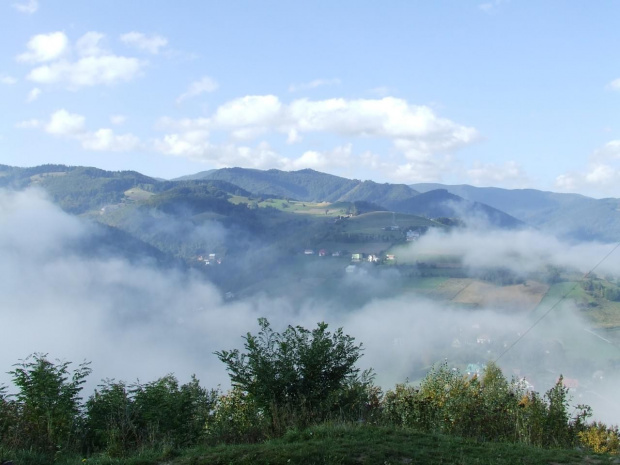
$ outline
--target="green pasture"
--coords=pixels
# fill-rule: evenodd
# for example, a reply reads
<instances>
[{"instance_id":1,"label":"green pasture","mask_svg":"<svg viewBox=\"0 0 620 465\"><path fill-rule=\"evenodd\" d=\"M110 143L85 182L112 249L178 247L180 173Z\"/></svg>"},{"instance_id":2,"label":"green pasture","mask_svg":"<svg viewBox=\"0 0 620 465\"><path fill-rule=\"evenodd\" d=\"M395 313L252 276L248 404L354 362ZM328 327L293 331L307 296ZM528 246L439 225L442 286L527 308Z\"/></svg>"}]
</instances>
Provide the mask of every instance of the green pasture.
<instances>
[{"instance_id":1,"label":"green pasture","mask_svg":"<svg viewBox=\"0 0 620 465\"><path fill-rule=\"evenodd\" d=\"M135 187L127 190L123 193L129 200L138 202L140 201L144 201L155 195L151 192L149 192L140 188Z\"/></svg>"}]
</instances>

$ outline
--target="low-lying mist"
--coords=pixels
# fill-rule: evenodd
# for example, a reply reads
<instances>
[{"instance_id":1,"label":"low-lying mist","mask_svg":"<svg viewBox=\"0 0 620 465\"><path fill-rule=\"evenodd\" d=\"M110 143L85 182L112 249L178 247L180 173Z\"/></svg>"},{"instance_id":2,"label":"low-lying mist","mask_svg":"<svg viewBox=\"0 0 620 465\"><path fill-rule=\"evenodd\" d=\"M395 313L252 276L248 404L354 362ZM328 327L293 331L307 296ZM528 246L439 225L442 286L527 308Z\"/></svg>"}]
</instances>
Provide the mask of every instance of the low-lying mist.
<instances>
[{"instance_id":1,"label":"low-lying mist","mask_svg":"<svg viewBox=\"0 0 620 465\"><path fill-rule=\"evenodd\" d=\"M0 353L0 383L10 383L10 366L34 352L48 353L51 357L75 362L92 361L91 389L103 378L149 381L173 372L183 382L194 372L205 387L228 386L228 376L213 351L243 346L242 334L257 331L257 318L267 317L277 331L290 324L311 327L323 320L355 337L366 348L360 366L374 368L378 383L387 390L399 382L419 380L431 364L442 361L475 368L502 355L498 362L507 376L526 377L540 393L548 390L559 375L580 380L574 403L591 403L597 418L610 423L620 423L620 410L612 390L617 378L620 349L593 332L572 303L563 301L513 347L509 348L536 320L527 312L496 311L492 308L465 308L425 298L413 292L391 292L402 278L396 269L365 275L344 276L327 292L294 293L294 280L287 276L278 295L259 292L230 301L223 298L222 291L198 272L179 268L163 268L150 261L130 261L118 255L87 254L76 245L97 235L97 228L88 221L69 215L50 202L42 191L34 189L19 192L0 190L0 324L3 349ZM463 256L463 262L472 268L502 266L524 275L549 265L574 268L586 273L613 248L605 244L567 244L536 231L465 230L446 234L431 232L403 251L413 261L418 254L447 253ZM596 269L602 273L618 273L620 266L613 255ZM361 304L343 309L341 304L363 290L368 294ZM213 234L220 236L225 233L219 227Z\"/></svg>"}]
</instances>

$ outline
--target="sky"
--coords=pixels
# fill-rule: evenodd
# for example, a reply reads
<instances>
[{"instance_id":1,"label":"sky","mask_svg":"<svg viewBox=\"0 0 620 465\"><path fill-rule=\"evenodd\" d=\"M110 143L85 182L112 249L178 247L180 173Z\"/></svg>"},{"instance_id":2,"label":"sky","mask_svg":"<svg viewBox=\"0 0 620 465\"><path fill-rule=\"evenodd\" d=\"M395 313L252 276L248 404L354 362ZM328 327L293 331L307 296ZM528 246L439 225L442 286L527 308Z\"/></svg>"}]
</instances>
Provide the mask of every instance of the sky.
<instances>
[{"instance_id":1,"label":"sky","mask_svg":"<svg viewBox=\"0 0 620 465\"><path fill-rule=\"evenodd\" d=\"M434 182L574 192L595 197L620 197L620 30L617 26L620 3L611 0L589 1L466 0L365 2L203 1L122 2L115 0L4 0L0 5L0 144L0 164L30 166L48 163L94 166L109 170L133 170L165 179L223 167L294 170L308 168L350 178L398 183Z\"/></svg>"}]
</instances>

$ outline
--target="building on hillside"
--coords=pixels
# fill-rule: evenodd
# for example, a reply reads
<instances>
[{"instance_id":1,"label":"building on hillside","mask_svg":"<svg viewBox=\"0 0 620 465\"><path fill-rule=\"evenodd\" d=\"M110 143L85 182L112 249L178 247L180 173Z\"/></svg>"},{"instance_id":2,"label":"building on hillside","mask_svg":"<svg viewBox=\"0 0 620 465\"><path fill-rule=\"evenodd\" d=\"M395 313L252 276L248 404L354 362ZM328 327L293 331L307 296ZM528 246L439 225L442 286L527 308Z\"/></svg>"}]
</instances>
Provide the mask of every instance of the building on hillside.
<instances>
[{"instance_id":1,"label":"building on hillside","mask_svg":"<svg viewBox=\"0 0 620 465\"><path fill-rule=\"evenodd\" d=\"M363 261L365 257L365 254L363 253L353 253L351 257L351 261L357 263Z\"/></svg>"},{"instance_id":2,"label":"building on hillside","mask_svg":"<svg viewBox=\"0 0 620 465\"><path fill-rule=\"evenodd\" d=\"M325 249L320 249L318 253L319 256L322 257L326 256L327 254L327 250Z\"/></svg>"},{"instance_id":3,"label":"building on hillside","mask_svg":"<svg viewBox=\"0 0 620 465\"><path fill-rule=\"evenodd\" d=\"M304 252L305 255L314 255L314 253L315 253L313 249L308 249L310 248L304 250Z\"/></svg>"},{"instance_id":4,"label":"building on hillside","mask_svg":"<svg viewBox=\"0 0 620 465\"><path fill-rule=\"evenodd\" d=\"M378 263L379 261L379 256L375 254L369 254L367 258L368 262L374 263Z\"/></svg>"},{"instance_id":5,"label":"building on hillside","mask_svg":"<svg viewBox=\"0 0 620 465\"><path fill-rule=\"evenodd\" d=\"M395 254L387 254L386 257L386 261L396 261L396 257Z\"/></svg>"}]
</instances>

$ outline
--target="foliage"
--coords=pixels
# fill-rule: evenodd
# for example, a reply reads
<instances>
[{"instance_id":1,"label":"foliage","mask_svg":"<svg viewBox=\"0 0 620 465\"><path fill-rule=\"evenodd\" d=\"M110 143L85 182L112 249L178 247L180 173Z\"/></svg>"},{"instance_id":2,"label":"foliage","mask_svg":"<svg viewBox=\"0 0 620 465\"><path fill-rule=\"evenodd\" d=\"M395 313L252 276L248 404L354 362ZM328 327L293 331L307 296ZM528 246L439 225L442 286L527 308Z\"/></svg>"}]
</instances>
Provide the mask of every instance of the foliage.
<instances>
[{"instance_id":1,"label":"foliage","mask_svg":"<svg viewBox=\"0 0 620 465\"><path fill-rule=\"evenodd\" d=\"M205 429L206 437L209 442L240 443L250 443L265 439L268 425L265 417L256 404L250 399L248 394L244 392L238 387L234 387L226 393L219 395L216 399L212 415L207 419Z\"/></svg>"},{"instance_id":2,"label":"foliage","mask_svg":"<svg viewBox=\"0 0 620 465\"><path fill-rule=\"evenodd\" d=\"M561 379L541 398L537 393L527 391L521 383L515 380L508 382L497 366L491 363L487 366L482 377L475 376L471 378L463 375L457 370L451 369L445 363L432 369L417 389L406 385L397 385L395 390L386 392L384 404L384 417L388 424L417 428L429 432L451 434L485 440L519 442L545 447L571 447L577 443L579 433L585 429L585 421L590 414L589 408L580 405L578 414L572 419L568 412L568 392Z\"/></svg>"},{"instance_id":3,"label":"foliage","mask_svg":"<svg viewBox=\"0 0 620 465\"><path fill-rule=\"evenodd\" d=\"M594 452L602 454L607 453L617 455L620 453L620 433L617 426L609 427L602 423L597 422L582 430L579 434L580 443Z\"/></svg>"},{"instance_id":4,"label":"foliage","mask_svg":"<svg viewBox=\"0 0 620 465\"><path fill-rule=\"evenodd\" d=\"M79 442L82 431L83 422L80 393L86 377L90 374L91 370L86 362L82 363L71 374L69 370L70 362L52 362L47 358L47 354L34 354L20 361L10 373L13 377L13 383L20 389L15 398L17 418L10 434L12 444L50 454L73 447ZM11 413L15 413L14 406Z\"/></svg>"},{"instance_id":5,"label":"foliage","mask_svg":"<svg viewBox=\"0 0 620 465\"><path fill-rule=\"evenodd\" d=\"M276 429L282 421L300 424L317 422L327 418L337 410L339 393L353 383L360 381L359 369L354 366L361 356L362 346L354 344L354 338L343 333L341 328L331 334L326 323L320 323L311 331L299 326L295 327L290 326L282 333L275 332L266 319L260 318L259 322L260 330L257 336L248 333L245 337L245 354L236 350L215 352L219 359L226 364L233 385L241 388L266 414Z\"/></svg>"},{"instance_id":6,"label":"foliage","mask_svg":"<svg viewBox=\"0 0 620 465\"><path fill-rule=\"evenodd\" d=\"M90 436L89 447L93 450L104 450L112 456L121 456L130 451L135 449L168 447L172 449L195 444L201 439L205 424L215 403L216 394L201 387L194 376L189 383L180 386L174 375L167 375L153 382L134 385L128 388L123 382L105 381L87 401L87 423Z\"/></svg>"}]
</instances>

